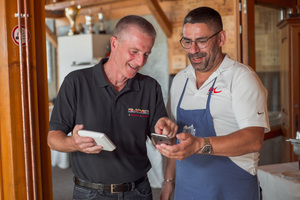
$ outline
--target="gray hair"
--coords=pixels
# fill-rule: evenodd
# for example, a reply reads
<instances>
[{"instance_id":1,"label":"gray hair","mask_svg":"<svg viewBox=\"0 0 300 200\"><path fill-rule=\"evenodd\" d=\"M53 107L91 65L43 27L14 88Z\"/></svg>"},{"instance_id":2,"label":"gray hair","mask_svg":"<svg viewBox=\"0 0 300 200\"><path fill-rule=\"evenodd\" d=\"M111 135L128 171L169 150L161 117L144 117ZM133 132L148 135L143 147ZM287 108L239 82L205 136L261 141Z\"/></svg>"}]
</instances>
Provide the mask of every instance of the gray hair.
<instances>
[{"instance_id":1,"label":"gray hair","mask_svg":"<svg viewBox=\"0 0 300 200\"><path fill-rule=\"evenodd\" d=\"M207 7L198 7L198 8L191 10L186 16L184 20L183 25L184 25L187 23L195 24L196 23L202 23L206 24L210 27L215 31L219 31L223 30L223 26L222 19L219 13L215 10L211 8Z\"/></svg>"},{"instance_id":2,"label":"gray hair","mask_svg":"<svg viewBox=\"0 0 300 200\"><path fill-rule=\"evenodd\" d=\"M116 25L113 35L116 37L121 34L126 32L128 29L129 28L133 26L137 27L140 31L146 34L147 34L155 39L156 37L156 32L152 24L141 16L133 15L129 15L120 19Z\"/></svg>"}]
</instances>

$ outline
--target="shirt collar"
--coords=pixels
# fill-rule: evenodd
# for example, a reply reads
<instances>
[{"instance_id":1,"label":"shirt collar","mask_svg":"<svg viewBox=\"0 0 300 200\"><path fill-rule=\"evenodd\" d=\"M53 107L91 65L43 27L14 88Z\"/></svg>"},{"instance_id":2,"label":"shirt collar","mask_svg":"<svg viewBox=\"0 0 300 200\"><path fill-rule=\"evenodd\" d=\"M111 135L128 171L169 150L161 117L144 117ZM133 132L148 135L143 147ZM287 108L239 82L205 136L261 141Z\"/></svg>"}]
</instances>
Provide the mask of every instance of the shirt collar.
<instances>
[{"instance_id":1,"label":"shirt collar","mask_svg":"<svg viewBox=\"0 0 300 200\"><path fill-rule=\"evenodd\" d=\"M204 87L212 81L224 71L225 71L233 67L235 62L235 60L231 59L226 53L225 56L217 70L210 75L210 76L203 84L200 88L202 88ZM196 79L195 70L191 64L185 69L185 75L188 79L189 78L195 82L196 82Z\"/></svg>"},{"instance_id":2,"label":"shirt collar","mask_svg":"<svg viewBox=\"0 0 300 200\"><path fill-rule=\"evenodd\" d=\"M105 59L101 59L100 62L93 67L93 78L95 82L95 84L99 87L104 87L110 84L109 83L107 80L103 70L103 64L107 62L108 60L108 58L103 58Z\"/></svg>"},{"instance_id":3,"label":"shirt collar","mask_svg":"<svg viewBox=\"0 0 300 200\"><path fill-rule=\"evenodd\" d=\"M231 59L226 53L225 56L223 60L220 65L216 71L220 71L218 72L220 73L233 67L235 62L235 60Z\"/></svg>"}]
</instances>

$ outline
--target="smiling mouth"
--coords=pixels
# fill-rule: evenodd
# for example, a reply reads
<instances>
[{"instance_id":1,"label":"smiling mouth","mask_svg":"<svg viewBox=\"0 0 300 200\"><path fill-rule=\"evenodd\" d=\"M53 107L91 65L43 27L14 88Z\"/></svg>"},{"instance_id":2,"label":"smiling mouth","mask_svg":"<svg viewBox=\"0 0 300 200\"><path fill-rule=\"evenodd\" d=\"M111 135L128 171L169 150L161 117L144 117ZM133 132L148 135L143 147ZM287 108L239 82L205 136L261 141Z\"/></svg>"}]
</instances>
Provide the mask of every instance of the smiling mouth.
<instances>
[{"instance_id":1,"label":"smiling mouth","mask_svg":"<svg viewBox=\"0 0 300 200\"><path fill-rule=\"evenodd\" d=\"M203 61L201 60L205 57L195 57L197 56L191 58L192 61L197 63L198 62Z\"/></svg>"},{"instance_id":2,"label":"smiling mouth","mask_svg":"<svg viewBox=\"0 0 300 200\"><path fill-rule=\"evenodd\" d=\"M193 60L197 60L195 61L200 60L204 57L193 57Z\"/></svg>"},{"instance_id":3,"label":"smiling mouth","mask_svg":"<svg viewBox=\"0 0 300 200\"><path fill-rule=\"evenodd\" d=\"M192 62L196 62L196 63L200 62L205 58L206 54L204 52L200 53L202 52L200 52L193 54L189 54L189 57Z\"/></svg>"},{"instance_id":4,"label":"smiling mouth","mask_svg":"<svg viewBox=\"0 0 300 200\"><path fill-rule=\"evenodd\" d=\"M128 63L128 64L132 69L136 69L135 70L139 68L139 66L135 67Z\"/></svg>"}]
</instances>

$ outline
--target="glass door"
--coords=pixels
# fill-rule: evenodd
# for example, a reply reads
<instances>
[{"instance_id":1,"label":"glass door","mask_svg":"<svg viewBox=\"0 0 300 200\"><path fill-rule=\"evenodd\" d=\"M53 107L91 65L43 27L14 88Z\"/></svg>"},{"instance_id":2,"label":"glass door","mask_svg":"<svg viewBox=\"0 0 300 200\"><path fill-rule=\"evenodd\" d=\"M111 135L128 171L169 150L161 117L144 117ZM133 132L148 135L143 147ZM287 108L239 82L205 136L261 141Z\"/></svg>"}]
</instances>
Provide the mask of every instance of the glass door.
<instances>
[{"instance_id":1,"label":"glass door","mask_svg":"<svg viewBox=\"0 0 300 200\"><path fill-rule=\"evenodd\" d=\"M280 66L280 31L277 25L281 19L281 10L273 8L258 5L254 5L255 34L255 66L256 72L264 85L268 91L268 98L267 102L271 131L265 135L265 139L264 144L260 152L260 156L259 165L265 165L269 164L280 163L282 159L281 153L282 149L281 122L281 86L280 77L281 73Z\"/></svg>"},{"instance_id":2,"label":"glass door","mask_svg":"<svg viewBox=\"0 0 300 200\"><path fill-rule=\"evenodd\" d=\"M273 129L280 128L281 124L280 95L281 97L280 90L280 31L277 25L281 19L281 10L273 8L266 7L258 5L255 5L255 63L256 71L261 80L268 91L268 106L270 125Z\"/></svg>"}]
</instances>

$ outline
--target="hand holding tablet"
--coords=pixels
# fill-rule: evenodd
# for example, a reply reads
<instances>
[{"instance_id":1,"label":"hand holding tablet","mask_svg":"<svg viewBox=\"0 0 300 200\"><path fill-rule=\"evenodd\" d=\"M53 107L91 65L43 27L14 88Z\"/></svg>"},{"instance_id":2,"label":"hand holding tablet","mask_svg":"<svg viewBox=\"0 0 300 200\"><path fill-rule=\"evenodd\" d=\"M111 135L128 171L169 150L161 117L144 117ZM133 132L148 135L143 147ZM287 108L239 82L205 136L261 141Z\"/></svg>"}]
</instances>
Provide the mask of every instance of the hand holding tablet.
<instances>
[{"instance_id":1,"label":"hand holding tablet","mask_svg":"<svg viewBox=\"0 0 300 200\"><path fill-rule=\"evenodd\" d=\"M101 150L109 151L113 151L116 147L113 143L106 135L106 134L99 132L84 130L79 130L78 133L80 136L85 137L89 137L93 138L96 144L96 145L100 145L104 148Z\"/></svg>"}]
</instances>

